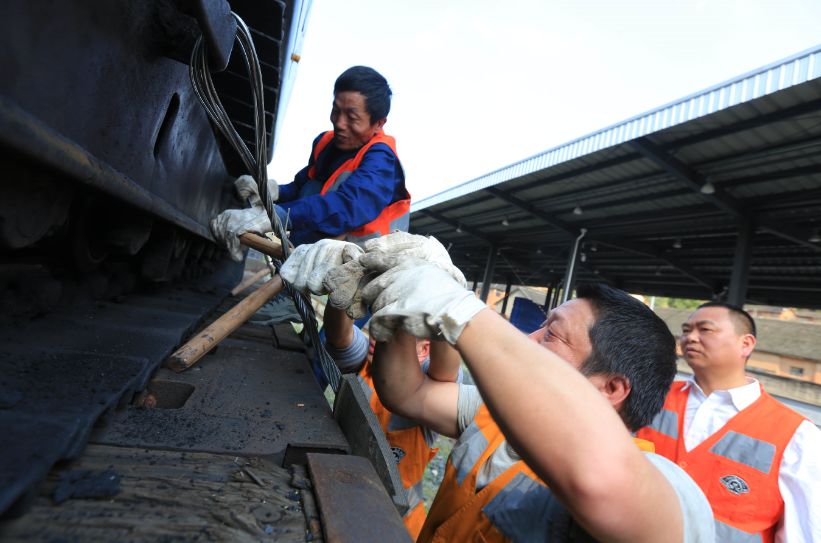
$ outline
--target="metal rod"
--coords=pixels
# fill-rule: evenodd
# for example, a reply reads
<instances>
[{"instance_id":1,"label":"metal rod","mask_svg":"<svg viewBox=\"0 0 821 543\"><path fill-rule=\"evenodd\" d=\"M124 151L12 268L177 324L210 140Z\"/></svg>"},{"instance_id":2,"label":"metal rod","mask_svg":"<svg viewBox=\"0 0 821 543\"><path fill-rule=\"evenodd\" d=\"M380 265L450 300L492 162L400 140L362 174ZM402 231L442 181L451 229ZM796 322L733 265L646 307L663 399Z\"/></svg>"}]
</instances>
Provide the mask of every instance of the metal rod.
<instances>
[{"instance_id":1,"label":"metal rod","mask_svg":"<svg viewBox=\"0 0 821 543\"><path fill-rule=\"evenodd\" d=\"M581 240L586 235L587 229L581 227L579 236L575 240L568 262L567 270L564 282L564 291L561 303L567 302L570 297L575 277L575 269Z\"/></svg>"}]
</instances>

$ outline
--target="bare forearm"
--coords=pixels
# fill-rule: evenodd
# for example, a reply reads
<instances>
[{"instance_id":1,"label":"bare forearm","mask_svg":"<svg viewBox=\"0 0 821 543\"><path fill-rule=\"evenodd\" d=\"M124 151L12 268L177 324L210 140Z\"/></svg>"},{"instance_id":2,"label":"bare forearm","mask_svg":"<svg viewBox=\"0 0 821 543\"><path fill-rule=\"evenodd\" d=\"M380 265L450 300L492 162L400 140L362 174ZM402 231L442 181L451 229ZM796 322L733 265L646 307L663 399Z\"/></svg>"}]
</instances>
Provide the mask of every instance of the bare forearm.
<instances>
[{"instance_id":1,"label":"bare forearm","mask_svg":"<svg viewBox=\"0 0 821 543\"><path fill-rule=\"evenodd\" d=\"M452 382L456 382L458 377L461 364L461 357L457 351L444 340L431 340L430 355L430 364L428 370L428 377L437 381Z\"/></svg>"},{"instance_id":2,"label":"bare forearm","mask_svg":"<svg viewBox=\"0 0 821 543\"><path fill-rule=\"evenodd\" d=\"M644 459L615 411L602 396L577 370L557 356L527 338L492 311L481 311L470 323L458 339L457 345L495 419L513 446L564 502L577 520L602 541L661 540L668 536L680 540L680 514L676 497L659 472ZM666 531L660 533L656 528L666 523Z\"/></svg>"},{"instance_id":3,"label":"bare forearm","mask_svg":"<svg viewBox=\"0 0 821 543\"><path fill-rule=\"evenodd\" d=\"M430 379L422 371L416 355L416 341L414 337L398 331L390 342L377 344L372 365L372 373L375 389L384 406L392 412L413 420L439 433L452 437L458 435L456 414L459 385L453 382L441 382Z\"/></svg>"},{"instance_id":4,"label":"bare forearm","mask_svg":"<svg viewBox=\"0 0 821 543\"><path fill-rule=\"evenodd\" d=\"M350 346L353 340L353 331L354 321L346 314L344 310L337 309L327 304L325 310L323 322L323 326L325 330L326 340L330 345L338 349L344 349Z\"/></svg>"},{"instance_id":5,"label":"bare forearm","mask_svg":"<svg viewBox=\"0 0 821 543\"><path fill-rule=\"evenodd\" d=\"M403 409L418 391L424 382L425 377L417 360L415 346L415 339L411 336L401 332L394 335L393 339L388 342L376 344L372 365L372 374L375 387L381 401L391 411L404 416L415 415Z\"/></svg>"}]
</instances>

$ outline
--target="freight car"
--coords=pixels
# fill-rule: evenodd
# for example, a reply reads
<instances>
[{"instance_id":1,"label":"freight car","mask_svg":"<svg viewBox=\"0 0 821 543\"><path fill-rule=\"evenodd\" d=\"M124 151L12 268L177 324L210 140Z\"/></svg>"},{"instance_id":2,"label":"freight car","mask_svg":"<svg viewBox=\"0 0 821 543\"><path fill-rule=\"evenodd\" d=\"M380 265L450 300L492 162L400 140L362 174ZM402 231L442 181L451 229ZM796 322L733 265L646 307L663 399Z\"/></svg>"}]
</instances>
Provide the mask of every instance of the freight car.
<instances>
[{"instance_id":1,"label":"freight car","mask_svg":"<svg viewBox=\"0 0 821 543\"><path fill-rule=\"evenodd\" d=\"M262 143L270 157L293 78L311 1L249 0L77 0L66 2L9 0L0 6L0 360L0 539L48 541L263 540L315 540L324 537L391 539L405 535L396 508L371 462L349 454L354 448L316 383L307 363L305 346L289 324L247 323L197 366L179 375L162 366L170 354L197 330L238 301L229 291L241 280L246 264L232 262L212 238L207 221L225 207L242 207L233 192L232 179L247 171L242 159L208 117L192 86L189 66L197 40L205 45L216 91L239 136L253 152ZM235 44L236 24L232 11L248 24L261 68L266 132L255 137L251 77Z\"/></svg>"}]
</instances>

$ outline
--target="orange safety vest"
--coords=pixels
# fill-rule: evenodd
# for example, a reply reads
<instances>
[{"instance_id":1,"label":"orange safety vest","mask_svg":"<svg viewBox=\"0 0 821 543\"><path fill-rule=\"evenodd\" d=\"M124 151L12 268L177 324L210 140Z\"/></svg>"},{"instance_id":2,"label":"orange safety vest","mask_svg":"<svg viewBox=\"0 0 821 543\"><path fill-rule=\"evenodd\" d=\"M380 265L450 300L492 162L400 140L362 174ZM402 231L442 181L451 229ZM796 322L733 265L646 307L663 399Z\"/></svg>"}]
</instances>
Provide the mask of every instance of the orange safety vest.
<instances>
[{"instance_id":1,"label":"orange safety vest","mask_svg":"<svg viewBox=\"0 0 821 543\"><path fill-rule=\"evenodd\" d=\"M505 445L505 438L491 416L486 406L482 403L473 421L461 435L448 460L444 477L417 542L445 543L466 541L488 542L524 542L553 540L554 531L561 535L576 531L584 533L582 528L577 525L570 527L561 522L570 517L561 515L565 510L540 478L520 459L477 492L477 480L480 469L498 448ZM652 451L652 444L636 439L639 449ZM562 518L554 524L550 520Z\"/></svg>"},{"instance_id":2,"label":"orange safety vest","mask_svg":"<svg viewBox=\"0 0 821 543\"><path fill-rule=\"evenodd\" d=\"M408 231L411 197L406 189L404 198L390 204L372 221L344 235L345 240L356 243L362 243L366 240L388 234L396 230ZM360 165L366 152L375 144L380 143L386 144L397 157L395 139L381 131L356 152L356 156L347 160L332 173L325 182L320 192L322 196L331 191L335 191ZM313 151L313 159L315 164L323 150L330 144L334 136L334 131L327 131L320 138ZM310 166L308 173L309 179L315 179L316 173L316 166Z\"/></svg>"},{"instance_id":3,"label":"orange safety vest","mask_svg":"<svg viewBox=\"0 0 821 543\"><path fill-rule=\"evenodd\" d=\"M712 507L716 523L716 541L732 543L761 542L773 542L777 525L783 516L784 502L779 490L778 481L779 469L784 451L804 417L774 399L761 388L761 395L755 402L735 415L720 429L690 451L685 451L684 436L684 419L689 390L684 388L687 382L678 381L673 383L662 410L648 427L639 430L637 436L653 442L658 453L681 466L701 488Z\"/></svg>"},{"instance_id":4,"label":"orange safety vest","mask_svg":"<svg viewBox=\"0 0 821 543\"><path fill-rule=\"evenodd\" d=\"M384 407L375 392L369 363L366 363L358 374L358 378L369 398L370 406L379 421L394 455L401 478L408 495L409 508L403 519L406 527L412 538L416 539L426 519L426 513L423 495L423 476L428 463L437 453L439 449L429 447L425 439L422 427L405 418L394 415Z\"/></svg>"}]
</instances>

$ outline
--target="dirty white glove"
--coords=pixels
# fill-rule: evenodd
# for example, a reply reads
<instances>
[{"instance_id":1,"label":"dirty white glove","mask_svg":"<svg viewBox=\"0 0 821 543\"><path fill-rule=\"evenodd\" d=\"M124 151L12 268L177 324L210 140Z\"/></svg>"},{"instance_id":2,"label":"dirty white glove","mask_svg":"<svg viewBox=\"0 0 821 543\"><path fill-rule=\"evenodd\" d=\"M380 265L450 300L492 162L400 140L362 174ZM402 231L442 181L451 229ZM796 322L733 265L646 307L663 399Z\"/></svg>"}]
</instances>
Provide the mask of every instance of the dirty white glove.
<instances>
[{"instance_id":1,"label":"dirty white glove","mask_svg":"<svg viewBox=\"0 0 821 543\"><path fill-rule=\"evenodd\" d=\"M214 236L228 251L232 259L236 261L242 261L243 250L240 243L239 236L249 231L261 233L271 231L270 222L264 209L256 208L248 208L244 209L230 209L222 212L209 223Z\"/></svg>"},{"instance_id":2,"label":"dirty white glove","mask_svg":"<svg viewBox=\"0 0 821 543\"><path fill-rule=\"evenodd\" d=\"M241 262L243 251L238 237L247 232L255 232L263 234L272 230L271 224L266 211L259 196L255 180L250 175L243 175L236 179L234 184L239 197L250 204L251 208L225 210L210 221L211 230L216 239L225 246L233 260ZM278 197L279 188L275 180L269 178L268 183L269 193L275 202Z\"/></svg>"},{"instance_id":3,"label":"dirty white glove","mask_svg":"<svg viewBox=\"0 0 821 543\"><path fill-rule=\"evenodd\" d=\"M367 315L368 311L367 305L362 301L362 287L371 279L377 276L380 272L366 270L358 260L351 260L343 265L332 268L326 273L324 281L325 288L329 293L328 303L333 307L344 310L350 318L356 320Z\"/></svg>"},{"instance_id":4,"label":"dirty white glove","mask_svg":"<svg viewBox=\"0 0 821 543\"><path fill-rule=\"evenodd\" d=\"M398 328L419 338L435 338L442 336L451 344L455 344L468 322L479 312L488 306L438 266L423 261L408 259L401 265L388 270L365 285L362 290L362 299L374 312L369 327L371 336L378 341L388 341Z\"/></svg>"},{"instance_id":5,"label":"dirty white glove","mask_svg":"<svg viewBox=\"0 0 821 543\"><path fill-rule=\"evenodd\" d=\"M436 265L446 271L463 286L467 284L463 273L453 264L446 248L435 237L411 234L406 232L397 231L388 235L369 240L365 244L365 254L360 259L360 263L367 269L378 271L384 271L398 265L407 258L417 258Z\"/></svg>"},{"instance_id":6,"label":"dirty white glove","mask_svg":"<svg viewBox=\"0 0 821 543\"><path fill-rule=\"evenodd\" d=\"M345 310L353 320L367 315L367 306L362 299L361 287L378 274L400 265L410 259L415 259L433 264L444 270L460 284L466 287L466 281L461 271L454 266L445 247L435 238L398 231L391 234L370 240L365 243L365 253L356 260L329 271L326 276L326 289L330 292L329 303L334 307Z\"/></svg>"},{"instance_id":7,"label":"dirty white glove","mask_svg":"<svg viewBox=\"0 0 821 543\"><path fill-rule=\"evenodd\" d=\"M358 258L363 252L362 248L353 243L330 239L323 239L311 244L300 245L293 251L280 269L280 276L298 290L305 293L309 292L320 295L328 292L323 285L326 273L332 268L343 265Z\"/></svg>"},{"instance_id":8,"label":"dirty white glove","mask_svg":"<svg viewBox=\"0 0 821 543\"><path fill-rule=\"evenodd\" d=\"M235 182L235 187L240 198L243 202L248 201L252 207L264 207L258 192L258 187L256 182L252 176L248 175L241 175ZM277 182L273 179L267 179L267 187L269 195L272 202L277 202L279 195L279 187Z\"/></svg>"}]
</instances>

